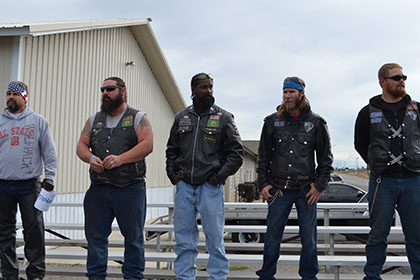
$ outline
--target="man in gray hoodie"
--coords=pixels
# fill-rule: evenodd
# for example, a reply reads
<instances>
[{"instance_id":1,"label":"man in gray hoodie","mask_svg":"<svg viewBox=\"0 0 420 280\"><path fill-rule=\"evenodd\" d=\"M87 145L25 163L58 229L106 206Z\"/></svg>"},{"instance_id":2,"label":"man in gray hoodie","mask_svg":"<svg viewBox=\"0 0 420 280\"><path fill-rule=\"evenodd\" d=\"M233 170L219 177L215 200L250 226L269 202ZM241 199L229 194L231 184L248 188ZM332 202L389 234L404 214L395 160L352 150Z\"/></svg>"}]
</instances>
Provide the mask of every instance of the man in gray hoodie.
<instances>
[{"instance_id":1,"label":"man in gray hoodie","mask_svg":"<svg viewBox=\"0 0 420 280\"><path fill-rule=\"evenodd\" d=\"M25 256L29 263L26 272L28 279L32 280L44 278L45 272L45 248L43 214L33 206L42 187L48 190L52 190L57 164L57 154L52 134L45 118L34 112L27 106L28 90L26 84L17 81L9 83L6 95L7 105L0 117L0 250L1 270L3 278L9 280L19 279L18 274L18 263L16 255L16 221L17 205L19 205L24 231L25 249ZM38 181L44 170L44 182Z\"/></svg>"}]
</instances>

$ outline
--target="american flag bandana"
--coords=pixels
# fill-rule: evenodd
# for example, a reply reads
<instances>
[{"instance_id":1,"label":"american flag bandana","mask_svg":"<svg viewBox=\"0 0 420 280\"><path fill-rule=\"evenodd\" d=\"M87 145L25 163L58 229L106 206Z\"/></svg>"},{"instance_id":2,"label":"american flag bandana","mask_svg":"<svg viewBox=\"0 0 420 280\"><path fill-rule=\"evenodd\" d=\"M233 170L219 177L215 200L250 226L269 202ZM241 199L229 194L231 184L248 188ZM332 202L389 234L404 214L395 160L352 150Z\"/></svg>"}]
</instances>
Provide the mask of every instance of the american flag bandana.
<instances>
[{"instance_id":1,"label":"american flag bandana","mask_svg":"<svg viewBox=\"0 0 420 280\"><path fill-rule=\"evenodd\" d=\"M28 100L28 96L27 93L24 88L20 85L15 83L10 83L12 84L9 84L7 92L8 91L16 92L20 93L25 100L26 101Z\"/></svg>"}]
</instances>

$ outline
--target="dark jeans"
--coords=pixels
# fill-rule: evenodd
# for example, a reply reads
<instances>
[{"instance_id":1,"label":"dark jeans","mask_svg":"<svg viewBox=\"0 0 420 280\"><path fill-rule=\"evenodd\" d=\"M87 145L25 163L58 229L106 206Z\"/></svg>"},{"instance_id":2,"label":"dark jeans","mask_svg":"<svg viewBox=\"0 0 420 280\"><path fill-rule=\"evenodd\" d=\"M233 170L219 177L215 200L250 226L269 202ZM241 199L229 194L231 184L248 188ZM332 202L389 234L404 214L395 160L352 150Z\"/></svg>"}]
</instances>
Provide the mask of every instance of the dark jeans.
<instances>
[{"instance_id":1,"label":"dark jeans","mask_svg":"<svg viewBox=\"0 0 420 280\"><path fill-rule=\"evenodd\" d=\"M306 199L302 198L302 192L298 190L284 190L282 196L278 196L276 200L269 206L267 218L267 229L264 241L263 265L261 269L256 272L260 280L273 280L276 272L277 264L280 254L280 247L285 226L294 202L298 214L299 232L302 245L299 267L299 274L303 280L317 280L316 274L319 272L317 253L317 242L316 217L317 209L316 205L306 206ZM306 187L305 193L309 192L309 187Z\"/></svg>"},{"instance_id":2,"label":"dark jeans","mask_svg":"<svg viewBox=\"0 0 420 280\"><path fill-rule=\"evenodd\" d=\"M420 177L404 178L399 178L381 177L381 182L379 185L374 205L373 200L377 183L376 182L377 176L370 174L368 198L371 211L370 220L370 225L371 229L366 246L366 253L367 261L364 269L365 275L364 280L376 280L382 279L380 275L386 258L387 238L388 237L394 214L396 209L401 219L401 223L405 238L406 251L413 275L413 279L420 280Z\"/></svg>"},{"instance_id":3,"label":"dark jeans","mask_svg":"<svg viewBox=\"0 0 420 280\"><path fill-rule=\"evenodd\" d=\"M124 237L124 262L122 269L124 279L143 279L143 273L145 266L143 229L146 215L146 191L145 182L143 181L122 188L104 185L91 185L84 198L85 226L85 233L88 244L87 271L86 275L90 278L94 278L105 279L107 274L108 250L108 237L112 231L112 223L115 217L121 232Z\"/></svg>"},{"instance_id":4,"label":"dark jeans","mask_svg":"<svg viewBox=\"0 0 420 280\"><path fill-rule=\"evenodd\" d=\"M34 205L40 190L40 184L34 180L12 181L0 180L0 249L1 271L4 278L9 279L19 279L18 274L18 261L16 255L16 217L18 204L21 215L23 227L23 233L25 244L24 250L25 256L29 263L26 272L28 279L39 278L43 278L45 274L45 245L43 216L42 212L36 209Z\"/></svg>"}]
</instances>

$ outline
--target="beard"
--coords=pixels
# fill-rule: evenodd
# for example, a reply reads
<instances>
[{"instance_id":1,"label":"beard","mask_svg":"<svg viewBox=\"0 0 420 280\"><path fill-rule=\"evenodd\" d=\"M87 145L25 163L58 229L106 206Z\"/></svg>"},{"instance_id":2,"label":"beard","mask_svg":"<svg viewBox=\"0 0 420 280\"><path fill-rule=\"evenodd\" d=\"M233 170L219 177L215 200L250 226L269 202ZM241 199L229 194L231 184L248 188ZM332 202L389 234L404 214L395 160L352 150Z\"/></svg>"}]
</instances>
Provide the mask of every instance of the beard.
<instances>
[{"instance_id":1,"label":"beard","mask_svg":"<svg viewBox=\"0 0 420 280\"><path fill-rule=\"evenodd\" d=\"M200 97L196 96L193 96L193 103L195 110L199 113L203 113L209 109L214 103L215 99L212 95L208 94Z\"/></svg>"},{"instance_id":2,"label":"beard","mask_svg":"<svg viewBox=\"0 0 420 280\"><path fill-rule=\"evenodd\" d=\"M404 97L406 94L405 87L401 86L398 86L394 89L388 89L389 94L395 98L397 98Z\"/></svg>"},{"instance_id":3,"label":"beard","mask_svg":"<svg viewBox=\"0 0 420 280\"><path fill-rule=\"evenodd\" d=\"M17 102L13 100L9 100L7 103L7 110L8 108L9 112L14 113L18 111L19 111L20 107L18 103L15 103Z\"/></svg>"},{"instance_id":4,"label":"beard","mask_svg":"<svg viewBox=\"0 0 420 280\"><path fill-rule=\"evenodd\" d=\"M292 100L287 102L285 101L283 101L286 111L289 112L299 108L301 106L303 97L302 96L298 96Z\"/></svg>"},{"instance_id":5,"label":"beard","mask_svg":"<svg viewBox=\"0 0 420 280\"><path fill-rule=\"evenodd\" d=\"M102 98L101 111L106 112L104 113L110 114L123 103L124 100L123 99L122 93L120 90L119 93L117 97L114 100L106 96L103 96Z\"/></svg>"}]
</instances>

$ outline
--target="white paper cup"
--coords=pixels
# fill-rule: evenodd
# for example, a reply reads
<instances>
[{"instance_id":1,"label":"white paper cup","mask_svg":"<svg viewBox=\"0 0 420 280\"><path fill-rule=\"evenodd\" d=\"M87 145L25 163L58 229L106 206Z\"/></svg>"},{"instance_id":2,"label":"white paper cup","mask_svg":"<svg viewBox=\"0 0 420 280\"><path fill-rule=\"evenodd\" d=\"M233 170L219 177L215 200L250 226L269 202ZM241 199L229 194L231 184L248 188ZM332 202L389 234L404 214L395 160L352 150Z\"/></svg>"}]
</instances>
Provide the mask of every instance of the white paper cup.
<instances>
[{"instance_id":1,"label":"white paper cup","mask_svg":"<svg viewBox=\"0 0 420 280\"><path fill-rule=\"evenodd\" d=\"M48 210L52 203L56 195L56 191L55 190L49 191L44 190L46 189L41 188L41 191L34 205L37 209L44 212L48 211Z\"/></svg>"}]
</instances>

